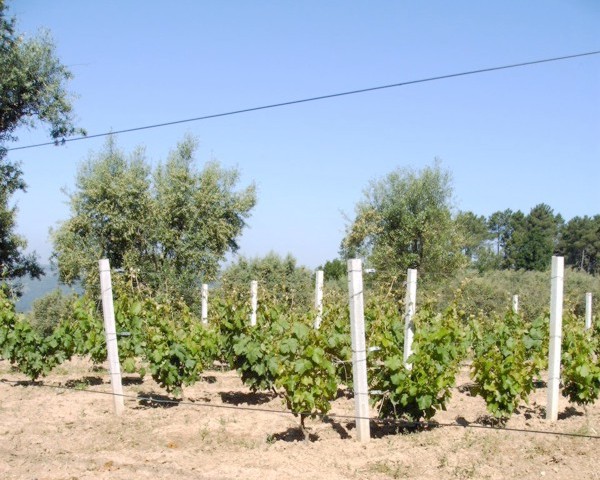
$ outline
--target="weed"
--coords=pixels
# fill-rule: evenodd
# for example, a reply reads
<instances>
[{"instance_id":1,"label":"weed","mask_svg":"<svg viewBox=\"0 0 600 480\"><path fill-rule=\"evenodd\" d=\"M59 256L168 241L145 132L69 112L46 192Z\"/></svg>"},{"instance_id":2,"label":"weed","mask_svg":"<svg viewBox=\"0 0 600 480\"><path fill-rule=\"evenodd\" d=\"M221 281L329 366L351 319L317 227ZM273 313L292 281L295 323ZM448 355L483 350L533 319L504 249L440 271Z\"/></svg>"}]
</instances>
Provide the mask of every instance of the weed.
<instances>
[{"instance_id":1,"label":"weed","mask_svg":"<svg viewBox=\"0 0 600 480\"><path fill-rule=\"evenodd\" d=\"M475 478L476 474L476 468L474 464L472 465L463 465L455 467L453 471L453 475L458 478L462 479L469 478Z\"/></svg>"},{"instance_id":2,"label":"weed","mask_svg":"<svg viewBox=\"0 0 600 480\"><path fill-rule=\"evenodd\" d=\"M373 472L381 474L394 479L407 478L411 475L411 470L409 466L405 465L398 461L379 461L369 465L369 470Z\"/></svg>"}]
</instances>

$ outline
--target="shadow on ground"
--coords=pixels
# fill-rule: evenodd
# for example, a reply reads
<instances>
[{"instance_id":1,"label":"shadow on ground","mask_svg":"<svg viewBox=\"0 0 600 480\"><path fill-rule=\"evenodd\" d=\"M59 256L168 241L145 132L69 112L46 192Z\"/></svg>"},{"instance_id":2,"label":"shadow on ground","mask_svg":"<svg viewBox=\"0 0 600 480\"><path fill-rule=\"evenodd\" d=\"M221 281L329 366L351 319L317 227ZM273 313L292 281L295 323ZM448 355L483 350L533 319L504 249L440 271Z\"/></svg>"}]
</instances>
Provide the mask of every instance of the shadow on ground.
<instances>
[{"instance_id":1,"label":"shadow on ground","mask_svg":"<svg viewBox=\"0 0 600 480\"><path fill-rule=\"evenodd\" d=\"M569 406L562 412L558 414L558 418L559 420L563 420L567 419L571 417L580 416L584 416L584 413L571 406Z\"/></svg>"},{"instance_id":2,"label":"shadow on ground","mask_svg":"<svg viewBox=\"0 0 600 480\"><path fill-rule=\"evenodd\" d=\"M254 393L248 392L231 391L229 392L221 392L220 394L222 402L227 404L236 405L236 406L245 404L248 405L261 405L269 402L277 396L273 393L258 392Z\"/></svg>"},{"instance_id":3,"label":"shadow on ground","mask_svg":"<svg viewBox=\"0 0 600 480\"><path fill-rule=\"evenodd\" d=\"M293 442L306 441L311 442L315 442L319 440L319 435L312 433L308 433L308 438L305 437L300 427L291 427L283 432L274 434L268 436L267 442L271 443L276 441Z\"/></svg>"},{"instance_id":4,"label":"shadow on ground","mask_svg":"<svg viewBox=\"0 0 600 480\"><path fill-rule=\"evenodd\" d=\"M103 378L99 376L85 376L78 379L73 379L65 381L65 386L68 388L83 388L91 386L95 386L102 385L104 382Z\"/></svg>"},{"instance_id":5,"label":"shadow on ground","mask_svg":"<svg viewBox=\"0 0 600 480\"><path fill-rule=\"evenodd\" d=\"M140 406L136 408L172 408L177 406L181 403L181 399L176 398L154 393L155 392L140 392L137 396L139 405Z\"/></svg>"}]
</instances>

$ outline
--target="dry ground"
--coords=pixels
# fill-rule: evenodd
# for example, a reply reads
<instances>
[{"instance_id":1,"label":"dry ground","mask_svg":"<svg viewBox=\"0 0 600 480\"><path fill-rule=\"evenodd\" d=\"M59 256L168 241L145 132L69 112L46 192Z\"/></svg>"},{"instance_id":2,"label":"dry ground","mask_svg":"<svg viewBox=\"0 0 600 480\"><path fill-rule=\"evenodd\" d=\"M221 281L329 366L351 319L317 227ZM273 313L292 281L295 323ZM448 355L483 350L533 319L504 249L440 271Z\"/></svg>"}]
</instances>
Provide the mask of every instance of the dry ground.
<instances>
[{"instance_id":1,"label":"dry ground","mask_svg":"<svg viewBox=\"0 0 600 480\"><path fill-rule=\"evenodd\" d=\"M81 389L110 392L107 371L92 369L87 361L79 359L63 365L41 383L61 388L47 388L29 384L4 361L0 362L0 478L5 479L216 479L380 479L395 478L451 479L560 478L600 479L600 439L492 430L480 428L442 427L411 433L396 433L372 426L372 441L362 444L356 441L352 420L310 421L312 442L299 441L298 420L285 412L280 399L268 395L250 394L235 372L207 372L203 381L185 390L185 403L169 407L145 404L136 397L150 394L165 395L149 377L142 380L134 376L124 378L125 412L121 417L114 416L111 396L86 392ZM590 409L587 415L561 398L561 419L554 424L544 420L545 389L540 388L535 393L529 406L524 405L508 423L508 428L600 435L600 404ZM486 411L482 400L469 396L466 369L461 375L449 409L434 418L441 423L458 422L464 425L485 427ZM353 413L353 400L343 397L335 401L333 412L342 415ZM232 407L273 410L277 413L251 411Z\"/></svg>"}]
</instances>

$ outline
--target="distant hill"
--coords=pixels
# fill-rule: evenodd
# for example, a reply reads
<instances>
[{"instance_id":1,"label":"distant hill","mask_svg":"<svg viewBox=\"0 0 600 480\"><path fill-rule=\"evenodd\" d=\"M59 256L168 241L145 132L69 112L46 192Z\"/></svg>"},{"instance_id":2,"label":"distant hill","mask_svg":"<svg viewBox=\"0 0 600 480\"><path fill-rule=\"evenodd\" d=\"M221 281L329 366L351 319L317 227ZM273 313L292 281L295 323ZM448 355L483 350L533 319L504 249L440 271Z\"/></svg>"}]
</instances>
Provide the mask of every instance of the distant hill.
<instances>
[{"instance_id":1,"label":"distant hill","mask_svg":"<svg viewBox=\"0 0 600 480\"><path fill-rule=\"evenodd\" d=\"M25 278L21 280L23 287L23 295L17 302L15 306L18 312L26 312L31 310L34 301L37 299L42 297L56 289L59 288L66 293L73 291L81 292L81 289L76 287L74 288L59 284L57 272L52 270L50 266L43 266L45 274L40 280L32 280L28 278Z\"/></svg>"}]
</instances>

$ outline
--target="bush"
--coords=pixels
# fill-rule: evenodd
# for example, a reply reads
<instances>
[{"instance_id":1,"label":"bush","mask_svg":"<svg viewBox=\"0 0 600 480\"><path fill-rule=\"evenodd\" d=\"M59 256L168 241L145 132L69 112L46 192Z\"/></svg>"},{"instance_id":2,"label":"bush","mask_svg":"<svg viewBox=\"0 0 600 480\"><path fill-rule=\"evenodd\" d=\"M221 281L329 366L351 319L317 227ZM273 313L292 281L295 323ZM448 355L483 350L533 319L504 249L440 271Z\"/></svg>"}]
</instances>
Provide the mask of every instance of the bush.
<instances>
[{"instance_id":1,"label":"bush","mask_svg":"<svg viewBox=\"0 0 600 480\"><path fill-rule=\"evenodd\" d=\"M513 295L519 295L519 310L525 318L534 319L549 311L550 303L550 271L545 272L501 270L482 273L470 270L463 270L446 283L433 288L422 290L422 298L434 304L436 309L442 309L452 302L456 302L459 309L463 310L469 315L477 315L481 313L488 315L502 315L511 308ZM565 272L564 293L565 307L578 315L583 315L585 308L585 292L592 292L594 298L600 298L600 277L567 268Z\"/></svg>"},{"instance_id":2,"label":"bush","mask_svg":"<svg viewBox=\"0 0 600 480\"><path fill-rule=\"evenodd\" d=\"M304 310L312 308L314 301L314 276L308 268L297 265L295 258L289 254L284 258L272 252L263 257L251 258L239 257L237 262L230 265L222 273L220 281L220 288L225 292L233 290L250 293L250 282L254 280L258 281L259 294L259 303L272 301L286 306L293 309L297 307Z\"/></svg>"},{"instance_id":3,"label":"bush","mask_svg":"<svg viewBox=\"0 0 600 480\"><path fill-rule=\"evenodd\" d=\"M69 317L71 313L76 294L64 294L61 290L57 289L50 293L34 301L31 312L27 316L28 321L35 330L44 336L49 336L61 320Z\"/></svg>"}]
</instances>

